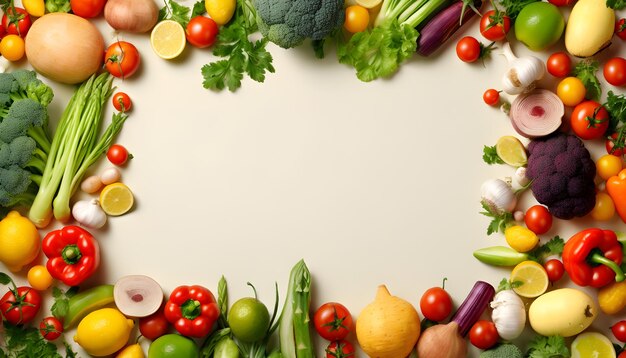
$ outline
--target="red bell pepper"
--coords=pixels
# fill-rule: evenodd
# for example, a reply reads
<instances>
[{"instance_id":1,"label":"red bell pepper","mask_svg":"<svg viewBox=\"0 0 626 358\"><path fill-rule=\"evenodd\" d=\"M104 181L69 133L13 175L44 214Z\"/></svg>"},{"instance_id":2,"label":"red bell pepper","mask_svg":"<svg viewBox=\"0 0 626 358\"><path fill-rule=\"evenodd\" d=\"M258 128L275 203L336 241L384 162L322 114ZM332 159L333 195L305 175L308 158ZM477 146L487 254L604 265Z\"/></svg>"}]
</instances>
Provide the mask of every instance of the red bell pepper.
<instances>
[{"instance_id":1,"label":"red bell pepper","mask_svg":"<svg viewBox=\"0 0 626 358\"><path fill-rule=\"evenodd\" d=\"M609 195L613 201L616 209L622 221L626 222L626 169L623 169L615 176L610 177L606 182L606 189Z\"/></svg>"},{"instance_id":2,"label":"red bell pepper","mask_svg":"<svg viewBox=\"0 0 626 358\"><path fill-rule=\"evenodd\" d=\"M613 281L620 282L625 279L624 273L620 267L623 257L622 245L617 239L616 234L610 230L603 230L596 228L592 228L581 231L570 238L565 244L562 255L564 267L573 282L580 286L590 286L598 288L607 285Z\"/></svg>"},{"instance_id":3,"label":"red bell pepper","mask_svg":"<svg viewBox=\"0 0 626 358\"><path fill-rule=\"evenodd\" d=\"M219 308L212 293L206 287L196 285L190 286L179 286L172 292L164 308L164 313L167 320L172 323L178 332L183 336L200 338L209 334L220 314Z\"/></svg>"},{"instance_id":4,"label":"red bell pepper","mask_svg":"<svg viewBox=\"0 0 626 358\"><path fill-rule=\"evenodd\" d=\"M95 272L99 266L100 261L99 246L97 242L89 232L77 226L70 225L58 230L51 231L44 238L42 242L42 249L45 255L48 257L47 268L52 277L61 281L68 286L78 286Z\"/></svg>"}]
</instances>

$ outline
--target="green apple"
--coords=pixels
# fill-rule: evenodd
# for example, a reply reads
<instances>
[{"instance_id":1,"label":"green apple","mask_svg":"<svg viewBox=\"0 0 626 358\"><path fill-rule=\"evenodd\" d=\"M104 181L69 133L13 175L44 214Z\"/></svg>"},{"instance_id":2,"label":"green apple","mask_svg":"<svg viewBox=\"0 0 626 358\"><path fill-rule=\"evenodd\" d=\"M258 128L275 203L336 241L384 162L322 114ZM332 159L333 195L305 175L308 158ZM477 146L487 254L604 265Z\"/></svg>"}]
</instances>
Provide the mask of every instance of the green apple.
<instances>
[{"instance_id":1,"label":"green apple","mask_svg":"<svg viewBox=\"0 0 626 358\"><path fill-rule=\"evenodd\" d=\"M557 42L562 35L565 27L565 20L559 9L553 4L546 2L534 2L524 7L518 15L515 21L515 34L517 39L528 47L531 51L542 51L548 48Z\"/></svg>"}]
</instances>

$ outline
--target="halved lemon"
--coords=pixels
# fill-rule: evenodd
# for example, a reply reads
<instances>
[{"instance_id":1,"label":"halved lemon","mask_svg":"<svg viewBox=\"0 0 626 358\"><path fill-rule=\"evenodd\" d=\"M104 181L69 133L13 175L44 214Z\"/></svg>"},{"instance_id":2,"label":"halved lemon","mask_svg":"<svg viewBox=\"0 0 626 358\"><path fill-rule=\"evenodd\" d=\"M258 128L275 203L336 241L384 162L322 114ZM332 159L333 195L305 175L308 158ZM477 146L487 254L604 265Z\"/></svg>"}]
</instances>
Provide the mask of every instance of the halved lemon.
<instances>
[{"instance_id":1,"label":"halved lemon","mask_svg":"<svg viewBox=\"0 0 626 358\"><path fill-rule=\"evenodd\" d=\"M534 298L539 296L547 290L549 283L549 279L546 271L541 264L534 261L524 261L516 265L512 271L510 279L512 283L521 282L521 285L513 288L514 291L519 295L523 297Z\"/></svg>"},{"instance_id":2,"label":"halved lemon","mask_svg":"<svg viewBox=\"0 0 626 358\"><path fill-rule=\"evenodd\" d=\"M519 139L513 136L504 136L499 138L496 144L496 153L505 163L510 165L514 167L520 167L526 165L527 161L527 155L526 150L524 146Z\"/></svg>"},{"instance_id":3,"label":"halved lemon","mask_svg":"<svg viewBox=\"0 0 626 358\"><path fill-rule=\"evenodd\" d=\"M172 59L180 55L186 47L186 40L185 31L181 24L173 20L163 20L156 25L152 30L150 39L151 45L155 53L160 57L164 59Z\"/></svg>"},{"instance_id":4,"label":"halved lemon","mask_svg":"<svg viewBox=\"0 0 626 358\"><path fill-rule=\"evenodd\" d=\"M616 354L612 343L605 335L595 332L585 332L577 336L572 343L571 348L571 358L589 358L593 357L604 358L615 358Z\"/></svg>"},{"instance_id":5,"label":"halved lemon","mask_svg":"<svg viewBox=\"0 0 626 358\"><path fill-rule=\"evenodd\" d=\"M133 207L134 201L134 197L130 189L122 183L116 182L118 183L109 184L101 191L99 199L101 207L105 213L111 216L117 216L125 214Z\"/></svg>"}]
</instances>

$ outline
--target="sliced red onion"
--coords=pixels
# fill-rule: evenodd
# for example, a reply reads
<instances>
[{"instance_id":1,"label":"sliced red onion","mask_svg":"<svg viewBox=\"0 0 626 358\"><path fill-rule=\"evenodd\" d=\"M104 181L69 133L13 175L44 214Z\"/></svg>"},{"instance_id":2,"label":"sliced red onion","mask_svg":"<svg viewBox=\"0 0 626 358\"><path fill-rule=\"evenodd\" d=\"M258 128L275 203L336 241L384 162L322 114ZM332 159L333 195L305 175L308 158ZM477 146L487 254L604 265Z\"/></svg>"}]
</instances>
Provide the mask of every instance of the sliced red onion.
<instances>
[{"instance_id":1,"label":"sliced red onion","mask_svg":"<svg viewBox=\"0 0 626 358\"><path fill-rule=\"evenodd\" d=\"M564 105L558 96L549 90L539 89L526 94L519 95L513 102L509 113L512 125L517 132L523 136L531 139L548 135L554 132L561 126L564 113Z\"/></svg>"},{"instance_id":2,"label":"sliced red onion","mask_svg":"<svg viewBox=\"0 0 626 358\"><path fill-rule=\"evenodd\" d=\"M118 280L114 286L114 298L117 308L124 314L131 317L145 317L157 311L161 305L164 297L163 291L158 283L150 277L142 275L129 275Z\"/></svg>"}]
</instances>

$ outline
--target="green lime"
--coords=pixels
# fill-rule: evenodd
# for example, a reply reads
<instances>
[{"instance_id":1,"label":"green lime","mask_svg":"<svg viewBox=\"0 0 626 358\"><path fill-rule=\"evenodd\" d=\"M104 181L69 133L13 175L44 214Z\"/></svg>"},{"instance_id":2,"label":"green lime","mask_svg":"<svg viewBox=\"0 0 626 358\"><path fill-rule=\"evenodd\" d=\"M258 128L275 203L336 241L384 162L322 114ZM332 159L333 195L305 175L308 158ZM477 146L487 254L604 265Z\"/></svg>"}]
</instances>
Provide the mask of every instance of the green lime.
<instances>
[{"instance_id":1,"label":"green lime","mask_svg":"<svg viewBox=\"0 0 626 358\"><path fill-rule=\"evenodd\" d=\"M199 351L198 347L194 341L190 339L177 334L166 334L153 341L149 348L148 354L148 358L197 358L199 355Z\"/></svg>"},{"instance_id":2,"label":"green lime","mask_svg":"<svg viewBox=\"0 0 626 358\"><path fill-rule=\"evenodd\" d=\"M565 22L563 16L558 8L553 4L546 2L534 2L524 7L518 15L515 21L515 34L517 39L528 47L531 51L541 51L547 49L558 41L563 33L565 26Z\"/></svg>"},{"instance_id":3,"label":"green lime","mask_svg":"<svg viewBox=\"0 0 626 358\"><path fill-rule=\"evenodd\" d=\"M228 323L234 336L242 342L251 343L261 340L265 335L269 327L270 321L270 316L267 308L262 302L255 298L247 297L239 300L233 304L228 314Z\"/></svg>"}]
</instances>

